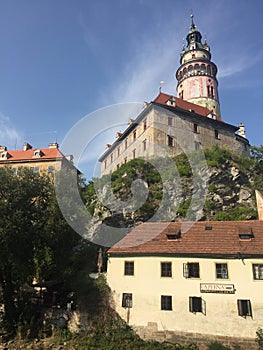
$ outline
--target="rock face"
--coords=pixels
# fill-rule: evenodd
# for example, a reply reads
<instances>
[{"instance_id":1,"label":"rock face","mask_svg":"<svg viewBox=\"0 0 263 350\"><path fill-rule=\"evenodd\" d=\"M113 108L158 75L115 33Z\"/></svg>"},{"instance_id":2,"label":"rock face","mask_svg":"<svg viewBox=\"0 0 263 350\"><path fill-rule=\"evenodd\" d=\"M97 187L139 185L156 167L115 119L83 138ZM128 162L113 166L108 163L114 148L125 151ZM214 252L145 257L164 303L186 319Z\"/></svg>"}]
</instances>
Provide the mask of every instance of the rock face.
<instances>
[{"instance_id":1,"label":"rock face","mask_svg":"<svg viewBox=\"0 0 263 350\"><path fill-rule=\"evenodd\" d=\"M114 227L133 227L142 222L148 221L173 220L178 221L187 220L191 221L202 220L248 220L257 218L255 195L255 190L258 185L263 183L262 172L258 166L249 158L246 163L239 159L233 159L229 154L222 159L216 161L209 159L194 169L187 160L181 160L173 169L163 167L161 173L156 171L153 166L141 160L131 161L107 178L97 179L96 190L88 199L87 204L88 209L93 207L93 218L90 224L89 231L91 236L98 234L101 223Z\"/></svg>"}]
</instances>

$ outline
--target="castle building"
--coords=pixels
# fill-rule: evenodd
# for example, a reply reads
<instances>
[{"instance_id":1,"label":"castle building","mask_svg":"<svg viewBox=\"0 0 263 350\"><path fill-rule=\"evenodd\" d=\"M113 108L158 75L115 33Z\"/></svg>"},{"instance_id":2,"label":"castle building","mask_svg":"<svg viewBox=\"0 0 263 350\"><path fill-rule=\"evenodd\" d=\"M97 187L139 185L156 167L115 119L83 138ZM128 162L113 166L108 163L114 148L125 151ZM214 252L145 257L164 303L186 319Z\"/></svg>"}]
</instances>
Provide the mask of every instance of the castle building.
<instances>
[{"instance_id":1,"label":"castle building","mask_svg":"<svg viewBox=\"0 0 263 350\"><path fill-rule=\"evenodd\" d=\"M9 150L4 146L0 146L0 167L6 166L10 166L15 174L19 174L22 168L26 167L32 170L33 172L43 174L53 174L55 170L59 170L66 167L74 168L72 156L64 156L60 150L57 142L50 143L48 148L33 148L29 143L25 142L22 150Z\"/></svg>"},{"instance_id":2,"label":"castle building","mask_svg":"<svg viewBox=\"0 0 263 350\"><path fill-rule=\"evenodd\" d=\"M193 152L200 149L210 148L216 145L226 149L238 155L249 155L249 142L246 137L244 125L235 126L224 122L221 117L218 93L217 67L211 60L210 48L206 41L202 44L202 35L195 25L192 17L190 29L186 37L187 43L181 53L180 66L176 72L177 86L177 97L160 92L158 96L150 103L146 103L141 112L134 120L130 120L128 126L122 133L118 131L114 144L109 144L99 160L101 164L101 175L109 174L131 159L138 158L150 159L156 157L172 156L184 152Z\"/></svg>"}]
</instances>

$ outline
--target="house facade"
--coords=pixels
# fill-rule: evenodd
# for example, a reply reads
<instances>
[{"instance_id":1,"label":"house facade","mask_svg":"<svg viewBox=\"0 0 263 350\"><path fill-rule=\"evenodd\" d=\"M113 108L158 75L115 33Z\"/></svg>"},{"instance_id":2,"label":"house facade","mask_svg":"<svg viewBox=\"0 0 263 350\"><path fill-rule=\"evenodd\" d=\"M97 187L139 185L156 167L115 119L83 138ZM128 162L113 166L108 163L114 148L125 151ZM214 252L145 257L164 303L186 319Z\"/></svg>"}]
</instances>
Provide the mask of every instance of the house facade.
<instances>
[{"instance_id":1,"label":"house facade","mask_svg":"<svg viewBox=\"0 0 263 350\"><path fill-rule=\"evenodd\" d=\"M122 132L118 132L115 140L112 144L108 144L105 151L100 158L101 166L101 175L108 174L118 169L121 165L134 158L143 158L148 160L158 157L173 156L183 152L187 153L206 148L210 148L216 145L241 156L249 154L249 142L246 138L245 129L242 123L238 127L224 122L221 117L216 66L211 60L210 48L206 41L202 43L202 36L191 18L192 22L186 38L187 44L181 52L180 65L176 73L177 85L177 97L160 92L158 96L151 102L145 104L140 114L128 122L128 127Z\"/></svg>"},{"instance_id":2,"label":"house facade","mask_svg":"<svg viewBox=\"0 0 263 350\"><path fill-rule=\"evenodd\" d=\"M112 292L115 307L120 316L134 328L142 338L147 338L163 340L196 342L201 344L210 340L218 340L228 344L238 342L244 345L243 349L256 349L255 337L257 329L263 326L263 304L262 300L263 282L263 221L259 220L252 221L220 222L200 222L192 223L187 231L181 232L182 223L177 222L143 223L131 231L127 236L108 251L108 262L107 279Z\"/></svg>"},{"instance_id":3,"label":"house facade","mask_svg":"<svg viewBox=\"0 0 263 350\"><path fill-rule=\"evenodd\" d=\"M48 148L33 148L29 143L25 142L22 150L9 150L4 146L0 146L0 166L10 166L15 174L19 174L22 168L26 167L30 169L35 173L46 174L51 175L56 171L66 167L74 168L72 156L64 156L59 149L57 142L50 143Z\"/></svg>"}]
</instances>

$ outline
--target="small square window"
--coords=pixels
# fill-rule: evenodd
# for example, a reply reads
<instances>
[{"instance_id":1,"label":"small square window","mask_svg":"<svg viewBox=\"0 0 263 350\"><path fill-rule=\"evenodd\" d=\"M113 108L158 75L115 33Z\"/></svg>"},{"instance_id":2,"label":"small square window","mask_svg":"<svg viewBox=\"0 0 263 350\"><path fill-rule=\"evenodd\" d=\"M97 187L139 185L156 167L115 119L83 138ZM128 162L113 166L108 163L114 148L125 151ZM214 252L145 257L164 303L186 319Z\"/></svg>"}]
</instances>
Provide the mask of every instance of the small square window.
<instances>
[{"instance_id":1,"label":"small square window","mask_svg":"<svg viewBox=\"0 0 263 350\"><path fill-rule=\"evenodd\" d=\"M199 278L200 276L199 267L199 263L193 262L195 263L187 263L183 265L184 271L184 277L187 278Z\"/></svg>"},{"instance_id":2,"label":"small square window","mask_svg":"<svg viewBox=\"0 0 263 350\"><path fill-rule=\"evenodd\" d=\"M134 275L134 262L132 261L125 261L124 274L127 275Z\"/></svg>"},{"instance_id":3,"label":"small square window","mask_svg":"<svg viewBox=\"0 0 263 350\"><path fill-rule=\"evenodd\" d=\"M170 296L162 295L161 298L161 310L172 310L172 296Z\"/></svg>"},{"instance_id":4,"label":"small square window","mask_svg":"<svg viewBox=\"0 0 263 350\"><path fill-rule=\"evenodd\" d=\"M168 117L168 125L171 126L172 126L172 119L173 121L172 117Z\"/></svg>"},{"instance_id":5,"label":"small square window","mask_svg":"<svg viewBox=\"0 0 263 350\"><path fill-rule=\"evenodd\" d=\"M161 262L161 277L172 277L172 266L171 262Z\"/></svg>"},{"instance_id":6,"label":"small square window","mask_svg":"<svg viewBox=\"0 0 263 350\"><path fill-rule=\"evenodd\" d=\"M132 308L132 293L123 293L122 296L122 307L127 308Z\"/></svg>"},{"instance_id":7,"label":"small square window","mask_svg":"<svg viewBox=\"0 0 263 350\"><path fill-rule=\"evenodd\" d=\"M217 265L216 263L216 278L219 279L228 279L228 270L227 265L226 263L220 264L222 263L218 263Z\"/></svg>"},{"instance_id":8,"label":"small square window","mask_svg":"<svg viewBox=\"0 0 263 350\"><path fill-rule=\"evenodd\" d=\"M252 318L252 311L251 304L250 300L240 299L237 300L238 310L238 315L244 317L251 316Z\"/></svg>"},{"instance_id":9,"label":"small square window","mask_svg":"<svg viewBox=\"0 0 263 350\"><path fill-rule=\"evenodd\" d=\"M256 280L263 280L263 264L253 264L253 278Z\"/></svg>"}]
</instances>

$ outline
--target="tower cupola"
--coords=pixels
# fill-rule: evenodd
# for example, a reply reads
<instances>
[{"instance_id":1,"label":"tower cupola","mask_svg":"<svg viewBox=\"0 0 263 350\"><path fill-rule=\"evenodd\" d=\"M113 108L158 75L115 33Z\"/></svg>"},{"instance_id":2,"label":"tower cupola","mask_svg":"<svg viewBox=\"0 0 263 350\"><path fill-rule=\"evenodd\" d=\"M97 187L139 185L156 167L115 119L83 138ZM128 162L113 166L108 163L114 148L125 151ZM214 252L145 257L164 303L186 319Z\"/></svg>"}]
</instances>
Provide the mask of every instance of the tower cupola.
<instances>
[{"instance_id":1,"label":"tower cupola","mask_svg":"<svg viewBox=\"0 0 263 350\"><path fill-rule=\"evenodd\" d=\"M217 73L217 67L211 60L210 47L205 39L204 44L202 41L202 36L200 32L197 28L194 22L194 17L191 13L191 22L190 29L186 37L187 44L183 48L181 52L180 65L176 73L176 77L178 82L177 87L177 91L178 97L190 102L206 107L211 110L212 114L220 118L220 109L218 93L218 82L216 77Z\"/></svg>"}]
</instances>

